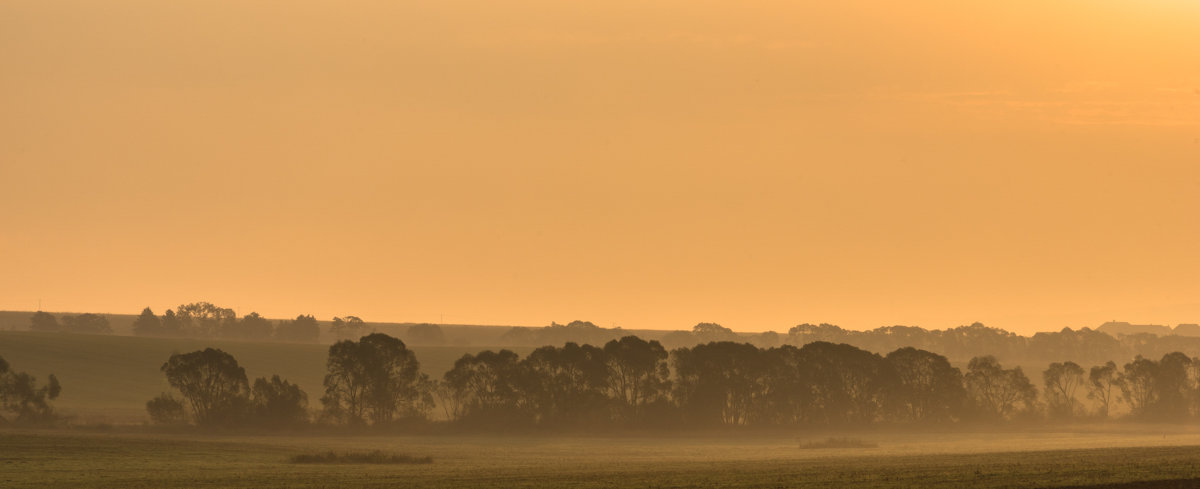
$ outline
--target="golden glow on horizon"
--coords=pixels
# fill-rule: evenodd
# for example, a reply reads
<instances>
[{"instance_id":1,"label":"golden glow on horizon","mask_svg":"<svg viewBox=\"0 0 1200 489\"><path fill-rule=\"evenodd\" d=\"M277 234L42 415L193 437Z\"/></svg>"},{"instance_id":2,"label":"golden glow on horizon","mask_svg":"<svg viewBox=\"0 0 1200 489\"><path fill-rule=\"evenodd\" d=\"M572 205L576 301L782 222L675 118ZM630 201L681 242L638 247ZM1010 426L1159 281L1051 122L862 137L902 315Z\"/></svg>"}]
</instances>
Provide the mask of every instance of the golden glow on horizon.
<instances>
[{"instance_id":1,"label":"golden glow on horizon","mask_svg":"<svg viewBox=\"0 0 1200 489\"><path fill-rule=\"evenodd\" d=\"M549 1L288 2L115 1L5 1L0 12L0 309L44 309L135 313L201 299L270 316L354 314L370 320L539 325L581 319L629 328L681 329L706 320L744 331L785 330L800 322L830 322L857 329L901 323L939 329L977 321L1020 332L1096 325L1110 319L1161 323L1200 322L1200 42L1200 1L841 2Z\"/></svg>"}]
</instances>

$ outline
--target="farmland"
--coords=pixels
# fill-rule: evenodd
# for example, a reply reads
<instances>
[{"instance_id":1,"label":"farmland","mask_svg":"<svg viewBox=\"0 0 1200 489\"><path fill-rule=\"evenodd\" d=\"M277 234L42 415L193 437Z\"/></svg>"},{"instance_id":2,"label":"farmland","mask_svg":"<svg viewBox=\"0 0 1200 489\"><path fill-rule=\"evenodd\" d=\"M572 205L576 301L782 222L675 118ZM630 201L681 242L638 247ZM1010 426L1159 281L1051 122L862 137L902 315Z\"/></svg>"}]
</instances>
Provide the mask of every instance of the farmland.
<instances>
[{"instance_id":1,"label":"farmland","mask_svg":"<svg viewBox=\"0 0 1200 489\"><path fill-rule=\"evenodd\" d=\"M861 449L800 450L796 434L755 437L722 436L654 437L505 436L363 437L219 436L0 431L0 485L9 488L73 487L94 488L154 487L630 487L823 487L842 485L858 487L1031 487L1092 486L1140 481L1180 481L1200 475L1200 433L1164 435L1097 433L914 435L886 434L875 437L879 448ZM288 463L289 457L319 450L363 450L368 449L432 457L433 464L405 465L301 465ZM1138 487L1183 487L1176 484L1155 483ZM1038 451L1022 451L1036 445Z\"/></svg>"}]
</instances>

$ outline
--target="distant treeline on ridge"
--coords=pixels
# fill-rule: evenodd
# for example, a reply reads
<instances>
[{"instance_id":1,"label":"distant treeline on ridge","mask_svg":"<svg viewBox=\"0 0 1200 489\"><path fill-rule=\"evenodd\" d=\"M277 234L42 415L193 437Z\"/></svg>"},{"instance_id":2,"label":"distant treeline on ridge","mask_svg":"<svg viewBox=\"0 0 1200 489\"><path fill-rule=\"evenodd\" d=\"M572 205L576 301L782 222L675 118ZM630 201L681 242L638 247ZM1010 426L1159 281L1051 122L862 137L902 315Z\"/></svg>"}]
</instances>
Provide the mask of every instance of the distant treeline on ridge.
<instances>
[{"instance_id":1,"label":"distant treeline on ridge","mask_svg":"<svg viewBox=\"0 0 1200 489\"><path fill-rule=\"evenodd\" d=\"M1086 328L1037 333L1029 337L977 323L943 330L930 330L914 326L886 326L867 331L847 330L831 324L799 324L786 332L738 333L716 323L699 323L689 331L631 331L620 328L604 328L583 320L543 327L513 327L483 340L472 341L462 336L452 338L437 324L386 325L366 322L352 314L323 322L308 314L288 320L269 320L253 312L238 318L233 310L202 302L180 305L158 316L148 307L133 319L129 329L135 336L215 338L262 341L317 342L357 338L371 332L385 332L412 345L542 346L568 343L601 344L630 335L656 340L669 349L720 341L743 342L766 348L788 345L801 346L817 341L848 344L880 354L909 346L941 354L959 363L984 354L1019 364L1042 363L1050 359L1067 358L1086 363L1102 363L1109 360L1124 361L1139 355L1153 359L1177 351L1193 356L1200 356L1200 326L1185 324L1174 328L1111 322L1094 329ZM61 317L38 311L30 320L30 330L109 334L113 331L105 314L86 314Z\"/></svg>"}]
</instances>

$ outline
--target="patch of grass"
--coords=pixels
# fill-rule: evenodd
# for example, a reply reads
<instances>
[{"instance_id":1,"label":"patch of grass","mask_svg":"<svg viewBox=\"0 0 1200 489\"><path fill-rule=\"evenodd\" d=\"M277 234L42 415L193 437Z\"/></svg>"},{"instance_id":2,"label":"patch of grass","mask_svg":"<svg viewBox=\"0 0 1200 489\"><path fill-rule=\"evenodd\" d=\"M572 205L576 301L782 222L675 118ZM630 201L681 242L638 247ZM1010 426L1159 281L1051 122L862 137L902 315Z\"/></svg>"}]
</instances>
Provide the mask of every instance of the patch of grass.
<instances>
[{"instance_id":1,"label":"patch of grass","mask_svg":"<svg viewBox=\"0 0 1200 489\"><path fill-rule=\"evenodd\" d=\"M331 451L312 454L302 454L294 456L289 459L289 463L306 464L432 464L432 456L416 457L407 455L386 453L380 450L363 452L337 452Z\"/></svg>"},{"instance_id":2,"label":"patch of grass","mask_svg":"<svg viewBox=\"0 0 1200 489\"><path fill-rule=\"evenodd\" d=\"M860 439L845 437L831 437L824 440L801 442L800 449L828 449L851 448L878 448L878 444Z\"/></svg>"}]
</instances>

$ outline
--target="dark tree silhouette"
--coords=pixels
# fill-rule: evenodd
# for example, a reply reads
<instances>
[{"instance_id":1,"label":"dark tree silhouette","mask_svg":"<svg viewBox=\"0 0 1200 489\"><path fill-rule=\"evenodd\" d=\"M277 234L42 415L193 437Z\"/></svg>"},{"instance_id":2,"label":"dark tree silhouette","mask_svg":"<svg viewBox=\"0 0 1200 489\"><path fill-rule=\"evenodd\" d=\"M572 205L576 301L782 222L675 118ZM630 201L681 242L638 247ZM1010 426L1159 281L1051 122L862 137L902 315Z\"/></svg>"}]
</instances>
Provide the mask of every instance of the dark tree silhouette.
<instances>
[{"instance_id":1,"label":"dark tree silhouette","mask_svg":"<svg viewBox=\"0 0 1200 489\"><path fill-rule=\"evenodd\" d=\"M139 336L168 336L164 330L163 323L153 312L150 307L146 307L132 323L132 333Z\"/></svg>"},{"instance_id":2,"label":"dark tree silhouette","mask_svg":"<svg viewBox=\"0 0 1200 489\"><path fill-rule=\"evenodd\" d=\"M186 412L183 401L168 393L164 393L146 402L146 407L147 413L150 417L152 422L156 424L169 425L181 425L187 422Z\"/></svg>"},{"instance_id":3,"label":"dark tree silhouette","mask_svg":"<svg viewBox=\"0 0 1200 489\"><path fill-rule=\"evenodd\" d=\"M618 340L610 340L604 347L608 378L607 383L609 394L619 405L619 415L622 419L631 420L640 419L644 414L644 409L648 405L666 400L669 394L670 384L669 380L668 353L658 341L646 341L634 336L625 336Z\"/></svg>"},{"instance_id":4,"label":"dark tree silhouette","mask_svg":"<svg viewBox=\"0 0 1200 489\"><path fill-rule=\"evenodd\" d=\"M219 349L208 348L201 351L172 355L161 368L171 386L178 389L191 408L197 424L204 425L227 424L238 422L245 415L248 399L248 383L244 369L238 365L233 356Z\"/></svg>"},{"instance_id":5,"label":"dark tree silhouette","mask_svg":"<svg viewBox=\"0 0 1200 489\"><path fill-rule=\"evenodd\" d=\"M700 424L744 425L752 421L755 408L762 394L762 379L766 371L766 361L760 350L750 344L727 342L716 342L675 350L672 354L676 376L674 387L675 398L690 421Z\"/></svg>"},{"instance_id":6,"label":"dark tree silhouette","mask_svg":"<svg viewBox=\"0 0 1200 489\"><path fill-rule=\"evenodd\" d=\"M343 340L330 347L325 380L325 394L322 400L325 416L329 419L348 424L385 423L392 421L398 417L423 417L432 403L431 394L421 388L426 383L419 370L419 364L413 352L407 349L402 341L382 333L375 333L362 337L359 341Z\"/></svg>"},{"instance_id":7,"label":"dark tree silhouette","mask_svg":"<svg viewBox=\"0 0 1200 489\"><path fill-rule=\"evenodd\" d=\"M1155 383L1157 376L1158 367L1157 362L1145 358L1139 355L1131 362L1124 365L1123 370L1119 378L1119 383L1124 401L1129 405L1132 415L1136 417L1144 417L1152 415L1159 396Z\"/></svg>"},{"instance_id":8,"label":"dark tree silhouette","mask_svg":"<svg viewBox=\"0 0 1200 489\"><path fill-rule=\"evenodd\" d=\"M212 337L217 336L227 328L228 324L236 321L236 315L232 309L219 307L207 302L197 302L179 306L176 310L176 314L180 322L180 328L185 336Z\"/></svg>"},{"instance_id":9,"label":"dark tree silhouette","mask_svg":"<svg viewBox=\"0 0 1200 489\"><path fill-rule=\"evenodd\" d=\"M240 321L228 321L223 324L222 336L229 338L257 340L269 339L274 334L274 328L270 321L262 317L256 312L252 312L243 317Z\"/></svg>"},{"instance_id":10,"label":"dark tree silhouette","mask_svg":"<svg viewBox=\"0 0 1200 489\"><path fill-rule=\"evenodd\" d=\"M447 408L451 419L464 420L468 423L490 425L502 423L527 423L528 403L522 397L522 374L517 355L509 350L494 351L488 350L474 355L467 354L456 361L452 369L446 372L438 390L443 403Z\"/></svg>"},{"instance_id":11,"label":"dark tree silhouette","mask_svg":"<svg viewBox=\"0 0 1200 489\"><path fill-rule=\"evenodd\" d=\"M65 332L85 334L111 334L112 330L110 326L108 318L102 315L89 313L85 313L77 316L63 316L61 330Z\"/></svg>"},{"instance_id":12,"label":"dark tree silhouette","mask_svg":"<svg viewBox=\"0 0 1200 489\"><path fill-rule=\"evenodd\" d=\"M889 353L886 358L896 375L896 384L891 388L892 403L895 415L900 421L925 422L943 422L950 421L961 415L961 411L966 402L966 392L963 386L963 377L959 369L952 367L946 357L930 352L910 347L905 347Z\"/></svg>"},{"instance_id":13,"label":"dark tree silhouette","mask_svg":"<svg viewBox=\"0 0 1200 489\"><path fill-rule=\"evenodd\" d=\"M27 373L13 371L7 361L0 357L0 425L9 423L34 425L49 424L55 421L56 417L50 402L60 395L61 387L56 377L52 374L48 376L46 385L39 387L35 377ZM8 417L2 414L8 412Z\"/></svg>"},{"instance_id":14,"label":"dark tree silhouette","mask_svg":"<svg viewBox=\"0 0 1200 489\"><path fill-rule=\"evenodd\" d=\"M1098 417L1107 418L1113 405L1117 400L1117 395L1120 391L1120 374L1115 362L1109 361L1105 365L1092 367L1089 372L1088 381L1088 391L1087 398L1095 400L1098 404Z\"/></svg>"},{"instance_id":15,"label":"dark tree silhouette","mask_svg":"<svg viewBox=\"0 0 1200 489\"><path fill-rule=\"evenodd\" d=\"M262 424L279 427L300 425L308 422L308 413L307 409L308 401L307 395L299 386L281 379L279 375L274 375L270 380L263 378L256 379L251 390L251 401L256 421Z\"/></svg>"},{"instance_id":16,"label":"dark tree silhouette","mask_svg":"<svg viewBox=\"0 0 1200 489\"><path fill-rule=\"evenodd\" d=\"M1047 414L1054 418L1071 418L1077 415L1080 408L1076 395L1077 390L1084 382L1084 370L1076 363L1069 361L1058 363L1051 363L1043 373L1044 387L1044 397L1047 409Z\"/></svg>"},{"instance_id":17,"label":"dark tree silhouette","mask_svg":"<svg viewBox=\"0 0 1200 489\"><path fill-rule=\"evenodd\" d=\"M831 424L872 423L880 417L887 402L888 386L895 384L895 374L888 363L879 355L845 344L836 344L825 342L813 342L799 349L800 361L813 387L810 410L815 418Z\"/></svg>"},{"instance_id":18,"label":"dark tree silhouette","mask_svg":"<svg viewBox=\"0 0 1200 489\"><path fill-rule=\"evenodd\" d=\"M581 346L574 343L567 343L563 348L548 346L536 349L522 362L523 386L539 423L550 425L570 425L595 424L608 420L607 391L608 371L604 350L590 345Z\"/></svg>"},{"instance_id":19,"label":"dark tree silhouette","mask_svg":"<svg viewBox=\"0 0 1200 489\"><path fill-rule=\"evenodd\" d=\"M1019 412L1033 410L1038 392L1019 367L1005 370L993 356L975 357L970 361L965 379L966 387L970 398L981 416L987 419L1007 419Z\"/></svg>"},{"instance_id":20,"label":"dark tree silhouette","mask_svg":"<svg viewBox=\"0 0 1200 489\"><path fill-rule=\"evenodd\" d=\"M41 311L37 311L31 316L30 321L30 331L55 332L61 331L61 327L58 322L57 318L52 314Z\"/></svg>"},{"instance_id":21,"label":"dark tree silhouette","mask_svg":"<svg viewBox=\"0 0 1200 489\"><path fill-rule=\"evenodd\" d=\"M422 323L410 326L405 333L405 337L406 343L414 345L442 345L446 343L445 335L441 327L435 324Z\"/></svg>"},{"instance_id":22,"label":"dark tree silhouette","mask_svg":"<svg viewBox=\"0 0 1200 489\"><path fill-rule=\"evenodd\" d=\"M284 321L279 324L275 331L275 338L283 341L300 342L315 342L319 339L320 333L320 328L318 323L314 317L310 315L300 315L291 321Z\"/></svg>"},{"instance_id":23,"label":"dark tree silhouette","mask_svg":"<svg viewBox=\"0 0 1200 489\"><path fill-rule=\"evenodd\" d=\"M356 316L345 316L344 318L340 317L334 317L332 321L331 330L332 335L339 340L347 340L361 337L367 332L367 324L360 318Z\"/></svg>"}]
</instances>

